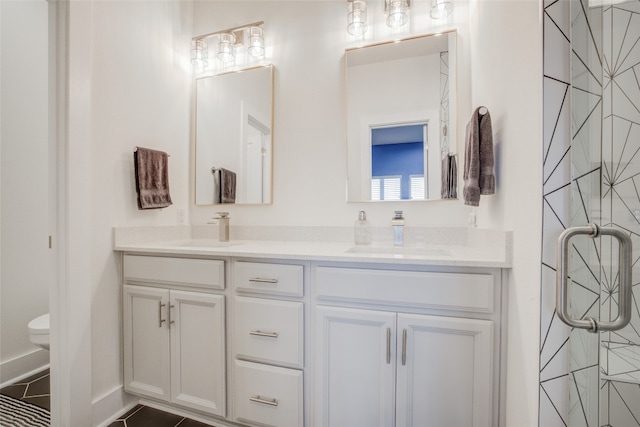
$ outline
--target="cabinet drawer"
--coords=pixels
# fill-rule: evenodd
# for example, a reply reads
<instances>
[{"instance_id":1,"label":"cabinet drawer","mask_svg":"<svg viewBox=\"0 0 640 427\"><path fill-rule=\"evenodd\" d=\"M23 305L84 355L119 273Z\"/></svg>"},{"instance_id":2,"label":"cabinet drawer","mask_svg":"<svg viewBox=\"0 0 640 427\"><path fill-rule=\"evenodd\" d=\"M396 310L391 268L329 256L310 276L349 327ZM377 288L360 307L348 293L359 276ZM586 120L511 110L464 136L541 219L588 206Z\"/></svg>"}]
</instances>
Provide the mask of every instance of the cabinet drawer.
<instances>
[{"instance_id":1,"label":"cabinet drawer","mask_svg":"<svg viewBox=\"0 0 640 427\"><path fill-rule=\"evenodd\" d=\"M245 422L258 424L262 426L285 427L303 427L303 375L302 371L236 360L235 365L235 389L234 393L235 405L235 413L234 420L241 423Z\"/></svg>"},{"instance_id":2,"label":"cabinet drawer","mask_svg":"<svg viewBox=\"0 0 640 427\"><path fill-rule=\"evenodd\" d=\"M174 284L217 289L225 289L224 261L218 260L160 257L133 255L125 255L123 261L124 281L155 283Z\"/></svg>"},{"instance_id":3,"label":"cabinet drawer","mask_svg":"<svg viewBox=\"0 0 640 427\"><path fill-rule=\"evenodd\" d=\"M234 321L234 339L236 356L250 358L270 363L282 364L294 367L303 367L303 322L304 314L303 303L243 297L237 296L235 300Z\"/></svg>"},{"instance_id":4,"label":"cabinet drawer","mask_svg":"<svg viewBox=\"0 0 640 427\"><path fill-rule=\"evenodd\" d=\"M470 312L491 313L494 309L494 276L490 274L426 272L422 271L403 271L324 267L318 267L315 272L314 288L318 299L391 304L413 307L432 308Z\"/></svg>"},{"instance_id":5,"label":"cabinet drawer","mask_svg":"<svg viewBox=\"0 0 640 427\"><path fill-rule=\"evenodd\" d=\"M233 282L237 290L257 293L288 296L303 296L303 266L295 265L272 264L266 263L242 262L239 261L234 264Z\"/></svg>"}]
</instances>

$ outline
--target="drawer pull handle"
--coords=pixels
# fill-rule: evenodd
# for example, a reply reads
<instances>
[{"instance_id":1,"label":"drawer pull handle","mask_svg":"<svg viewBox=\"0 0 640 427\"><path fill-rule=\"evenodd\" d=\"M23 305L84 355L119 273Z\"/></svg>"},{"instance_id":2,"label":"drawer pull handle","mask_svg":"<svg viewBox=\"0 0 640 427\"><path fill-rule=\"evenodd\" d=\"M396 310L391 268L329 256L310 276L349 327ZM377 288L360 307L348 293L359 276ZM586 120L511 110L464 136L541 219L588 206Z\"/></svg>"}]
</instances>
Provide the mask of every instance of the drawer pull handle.
<instances>
[{"instance_id":1,"label":"drawer pull handle","mask_svg":"<svg viewBox=\"0 0 640 427\"><path fill-rule=\"evenodd\" d=\"M166 304L164 304L160 301L158 301L159 306L158 307L158 327L161 328L166 320L162 318L162 308L166 306Z\"/></svg>"},{"instance_id":2,"label":"drawer pull handle","mask_svg":"<svg viewBox=\"0 0 640 427\"><path fill-rule=\"evenodd\" d=\"M256 395L249 398L250 401L262 404L273 406L278 406L278 402L277 399L273 398L273 399L262 397L260 395Z\"/></svg>"},{"instance_id":3,"label":"drawer pull handle","mask_svg":"<svg viewBox=\"0 0 640 427\"><path fill-rule=\"evenodd\" d=\"M264 278L256 277L254 278L249 278L249 281L252 282L256 283L260 283L277 284L279 280L270 278Z\"/></svg>"},{"instance_id":4,"label":"drawer pull handle","mask_svg":"<svg viewBox=\"0 0 640 427\"><path fill-rule=\"evenodd\" d=\"M279 334L276 332L266 332L258 330L254 330L256 331L250 331L249 333L250 335L266 337L273 338L277 338Z\"/></svg>"}]
</instances>

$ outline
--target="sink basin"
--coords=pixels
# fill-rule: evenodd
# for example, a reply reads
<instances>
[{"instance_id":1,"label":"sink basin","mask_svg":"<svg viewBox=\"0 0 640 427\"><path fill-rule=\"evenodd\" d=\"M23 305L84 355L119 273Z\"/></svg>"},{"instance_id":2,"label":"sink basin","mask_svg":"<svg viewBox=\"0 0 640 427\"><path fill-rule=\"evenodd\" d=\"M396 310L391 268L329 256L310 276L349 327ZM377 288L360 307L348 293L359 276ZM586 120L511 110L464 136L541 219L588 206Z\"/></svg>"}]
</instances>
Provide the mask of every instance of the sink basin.
<instances>
[{"instance_id":1,"label":"sink basin","mask_svg":"<svg viewBox=\"0 0 640 427\"><path fill-rule=\"evenodd\" d=\"M194 239L192 240L180 241L175 243L174 246L180 247L203 248L229 247L242 244L238 242L221 242L217 240L213 239Z\"/></svg>"},{"instance_id":2,"label":"sink basin","mask_svg":"<svg viewBox=\"0 0 640 427\"><path fill-rule=\"evenodd\" d=\"M407 255L430 256L451 256L452 254L449 249L440 247L411 247L379 246L354 246L346 251L347 253L381 255Z\"/></svg>"}]
</instances>

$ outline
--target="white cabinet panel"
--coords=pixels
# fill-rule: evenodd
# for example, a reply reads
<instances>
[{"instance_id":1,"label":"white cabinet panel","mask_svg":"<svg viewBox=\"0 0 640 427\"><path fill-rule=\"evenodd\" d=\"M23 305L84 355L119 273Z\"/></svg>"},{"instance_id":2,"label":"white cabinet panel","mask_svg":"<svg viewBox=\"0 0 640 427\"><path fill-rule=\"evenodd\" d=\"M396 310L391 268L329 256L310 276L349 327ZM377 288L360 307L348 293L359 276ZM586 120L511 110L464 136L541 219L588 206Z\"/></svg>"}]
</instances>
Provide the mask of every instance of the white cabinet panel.
<instances>
[{"instance_id":1,"label":"white cabinet panel","mask_svg":"<svg viewBox=\"0 0 640 427\"><path fill-rule=\"evenodd\" d=\"M237 360L235 360L235 402L236 412L235 421L274 427L303 427L303 371Z\"/></svg>"},{"instance_id":2,"label":"white cabinet panel","mask_svg":"<svg viewBox=\"0 0 640 427\"><path fill-rule=\"evenodd\" d=\"M421 271L405 271L347 268L328 267L317 267L315 274L315 292L318 299L394 304L411 307L444 309L468 312L491 313L494 309L494 278L492 274L446 273Z\"/></svg>"},{"instance_id":3,"label":"white cabinet panel","mask_svg":"<svg viewBox=\"0 0 640 427\"><path fill-rule=\"evenodd\" d=\"M169 331L167 327L167 313L166 308L169 301L169 290L127 285L123 289L124 303L124 346L124 390L146 396L169 400L170 396L170 386Z\"/></svg>"},{"instance_id":4,"label":"white cabinet panel","mask_svg":"<svg viewBox=\"0 0 640 427\"><path fill-rule=\"evenodd\" d=\"M225 321L224 296L197 292L189 292L142 286L124 285L124 387L126 391L171 402L224 417L226 412L225 337L224 331Z\"/></svg>"},{"instance_id":5,"label":"white cabinet panel","mask_svg":"<svg viewBox=\"0 0 640 427\"><path fill-rule=\"evenodd\" d=\"M303 329L304 306L302 302L295 302L236 296L235 301L234 331L233 336L235 347L235 352L238 357L301 368L304 362L303 351Z\"/></svg>"},{"instance_id":6,"label":"white cabinet panel","mask_svg":"<svg viewBox=\"0 0 640 427\"><path fill-rule=\"evenodd\" d=\"M224 268L224 260L178 258L135 255L125 255L123 261L124 277L125 281L140 282L155 284L172 284L219 289L224 289L225 285Z\"/></svg>"},{"instance_id":7,"label":"white cabinet panel","mask_svg":"<svg viewBox=\"0 0 640 427\"><path fill-rule=\"evenodd\" d=\"M226 404L225 369L225 336L224 329L225 321L224 296L219 295L171 290L171 329L172 357L171 364L172 382L171 386L173 402L221 416L225 415Z\"/></svg>"},{"instance_id":8,"label":"white cabinet panel","mask_svg":"<svg viewBox=\"0 0 640 427\"><path fill-rule=\"evenodd\" d=\"M435 316L398 314L398 346L397 393L396 426L413 427L435 426L442 427L491 427L492 389L492 335L493 325L491 321Z\"/></svg>"},{"instance_id":9,"label":"white cabinet panel","mask_svg":"<svg viewBox=\"0 0 640 427\"><path fill-rule=\"evenodd\" d=\"M348 427L361 426L374 427L393 426L395 399L395 344L396 314L388 312L318 306L316 313L316 380L317 384L316 397L316 427Z\"/></svg>"}]
</instances>

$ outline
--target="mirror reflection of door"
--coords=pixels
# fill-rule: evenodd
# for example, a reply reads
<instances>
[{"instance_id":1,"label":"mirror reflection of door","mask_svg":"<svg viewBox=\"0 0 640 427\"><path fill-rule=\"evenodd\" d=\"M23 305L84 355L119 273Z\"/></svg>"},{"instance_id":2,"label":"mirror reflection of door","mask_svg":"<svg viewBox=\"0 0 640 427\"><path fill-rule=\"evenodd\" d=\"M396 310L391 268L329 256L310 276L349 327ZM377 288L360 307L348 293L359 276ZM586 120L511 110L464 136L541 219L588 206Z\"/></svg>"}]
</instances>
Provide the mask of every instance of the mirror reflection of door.
<instances>
[{"instance_id":1,"label":"mirror reflection of door","mask_svg":"<svg viewBox=\"0 0 640 427\"><path fill-rule=\"evenodd\" d=\"M424 200L429 198L428 189L428 156L427 123L413 123L407 124L372 127L370 132L371 150L371 200Z\"/></svg>"},{"instance_id":2,"label":"mirror reflection of door","mask_svg":"<svg viewBox=\"0 0 640 427\"><path fill-rule=\"evenodd\" d=\"M251 115L247 115L245 126L245 142L242 155L245 180L245 192L246 198L245 203L269 203L269 191L265 191L265 187L270 175L269 165L267 164L266 159L270 154L270 131L268 127Z\"/></svg>"}]
</instances>

